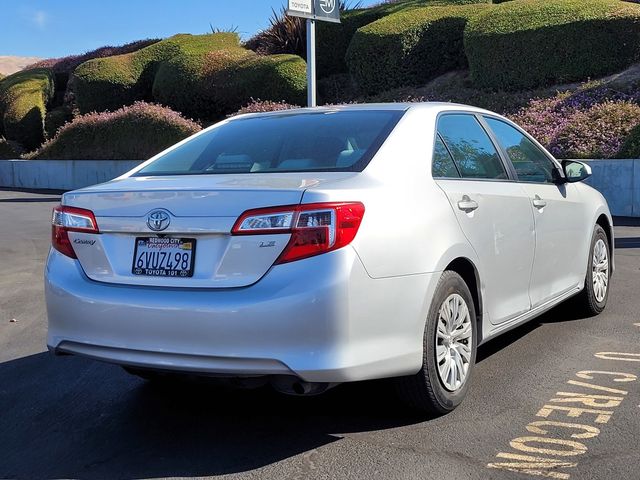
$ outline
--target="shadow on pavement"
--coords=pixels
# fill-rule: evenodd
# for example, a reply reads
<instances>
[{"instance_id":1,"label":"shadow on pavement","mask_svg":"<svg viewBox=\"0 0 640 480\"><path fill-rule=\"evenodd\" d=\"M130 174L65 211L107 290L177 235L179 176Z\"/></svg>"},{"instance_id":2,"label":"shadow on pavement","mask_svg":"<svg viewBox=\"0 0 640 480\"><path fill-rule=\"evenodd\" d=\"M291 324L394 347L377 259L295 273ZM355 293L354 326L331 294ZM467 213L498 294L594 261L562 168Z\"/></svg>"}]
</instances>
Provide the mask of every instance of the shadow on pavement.
<instances>
[{"instance_id":1,"label":"shadow on pavement","mask_svg":"<svg viewBox=\"0 0 640 480\"><path fill-rule=\"evenodd\" d=\"M573 305L571 300L568 300L536 318L510 331L495 338L480 346L477 353L476 362L479 363L503 349L516 342L538 328L545 324L561 322L585 320L587 317L578 312Z\"/></svg>"},{"instance_id":2,"label":"shadow on pavement","mask_svg":"<svg viewBox=\"0 0 640 480\"><path fill-rule=\"evenodd\" d=\"M209 476L253 470L339 440L339 433L377 430L417 423L426 420L409 414L401 415L404 409L397 401L387 381L367 382L340 386L319 397L296 398L278 395L269 388L246 391L224 389L196 383L175 383L158 387L129 376L117 367L72 357L53 358L47 352L0 364L0 478L81 478L85 479L179 477Z\"/></svg>"},{"instance_id":3,"label":"shadow on pavement","mask_svg":"<svg viewBox=\"0 0 640 480\"><path fill-rule=\"evenodd\" d=\"M640 218L638 217L613 217L614 226L640 226Z\"/></svg>"},{"instance_id":4,"label":"shadow on pavement","mask_svg":"<svg viewBox=\"0 0 640 480\"><path fill-rule=\"evenodd\" d=\"M74 357L52 357L47 352L0 363L0 478L76 478L91 479L117 478L198 477L251 471L340 440L341 433L364 432L417 424L430 419L410 413L399 401L390 382L385 380L342 385L320 396L300 398L280 395L268 388L253 390L229 390L207 384L183 382L156 386L127 375L118 367ZM477 354L479 362L517 341L543 323L579 319L566 307L560 307L539 318L482 346Z\"/></svg>"},{"instance_id":5,"label":"shadow on pavement","mask_svg":"<svg viewBox=\"0 0 640 480\"><path fill-rule=\"evenodd\" d=\"M615 239L615 249L636 248L640 248L640 237L619 237Z\"/></svg>"}]
</instances>

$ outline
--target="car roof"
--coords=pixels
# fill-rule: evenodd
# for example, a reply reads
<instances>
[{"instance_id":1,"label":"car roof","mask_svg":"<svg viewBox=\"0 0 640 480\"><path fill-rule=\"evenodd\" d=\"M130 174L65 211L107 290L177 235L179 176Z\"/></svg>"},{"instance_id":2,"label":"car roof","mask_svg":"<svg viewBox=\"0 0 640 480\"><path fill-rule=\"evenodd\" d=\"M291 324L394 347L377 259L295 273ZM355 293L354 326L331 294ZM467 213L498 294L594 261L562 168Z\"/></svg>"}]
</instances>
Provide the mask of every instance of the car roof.
<instances>
[{"instance_id":1,"label":"car roof","mask_svg":"<svg viewBox=\"0 0 640 480\"><path fill-rule=\"evenodd\" d=\"M341 111L403 111L414 110L429 111L435 114L445 111L458 111L462 110L472 112L496 115L494 112L468 105L446 102L408 102L406 103L373 103L330 105L308 108L299 108L288 110L282 110L270 112L252 113L240 115L230 118L246 118L281 115L302 115L308 113L330 112Z\"/></svg>"}]
</instances>

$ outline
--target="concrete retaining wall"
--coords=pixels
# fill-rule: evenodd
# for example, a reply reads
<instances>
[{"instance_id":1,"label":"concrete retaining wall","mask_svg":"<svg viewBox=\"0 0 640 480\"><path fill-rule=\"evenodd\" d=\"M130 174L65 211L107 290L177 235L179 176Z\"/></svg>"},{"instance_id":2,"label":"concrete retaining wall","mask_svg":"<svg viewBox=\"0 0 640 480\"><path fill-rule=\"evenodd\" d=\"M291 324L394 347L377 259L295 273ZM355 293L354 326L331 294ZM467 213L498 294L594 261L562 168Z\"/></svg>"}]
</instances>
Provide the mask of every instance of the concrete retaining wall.
<instances>
[{"instance_id":1,"label":"concrete retaining wall","mask_svg":"<svg viewBox=\"0 0 640 480\"><path fill-rule=\"evenodd\" d=\"M621 160L585 160L592 168L593 175L586 182L601 192L605 196L613 216L640 217L640 159L626 159Z\"/></svg>"},{"instance_id":2,"label":"concrete retaining wall","mask_svg":"<svg viewBox=\"0 0 640 480\"><path fill-rule=\"evenodd\" d=\"M36 189L71 190L107 181L123 174L141 163L140 161L105 161L83 160L70 161L56 160L0 160L0 187ZM617 216L640 217L640 159L632 160L585 160L592 166L593 176L586 181L606 197L613 215Z\"/></svg>"},{"instance_id":3,"label":"concrete retaining wall","mask_svg":"<svg viewBox=\"0 0 640 480\"><path fill-rule=\"evenodd\" d=\"M72 190L95 184L102 183L117 177L125 173L141 163L141 161L117 160L76 160L72 161L66 160L0 160L0 187L31 189Z\"/></svg>"}]
</instances>

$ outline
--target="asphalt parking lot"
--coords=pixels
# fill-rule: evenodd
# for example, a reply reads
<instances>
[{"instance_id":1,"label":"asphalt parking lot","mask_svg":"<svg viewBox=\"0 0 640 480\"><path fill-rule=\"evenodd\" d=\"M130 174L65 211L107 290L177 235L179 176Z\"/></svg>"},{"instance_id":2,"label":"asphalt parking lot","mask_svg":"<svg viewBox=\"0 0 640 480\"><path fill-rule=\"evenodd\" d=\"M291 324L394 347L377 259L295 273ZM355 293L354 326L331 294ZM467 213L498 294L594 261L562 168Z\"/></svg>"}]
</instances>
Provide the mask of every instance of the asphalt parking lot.
<instances>
[{"instance_id":1,"label":"asphalt parking lot","mask_svg":"<svg viewBox=\"0 0 640 480\"><path fill-rule=\"evenodd\" d=\"M617 266L607 310L599 317L581 318L564 306L482 347L470 394L461 407L446 417L431 419L410 414L396 399L387 381L340 386L322 396L310 398L283 397L266 389L254 391L230 391L205 385L187 384L158 389L124 373L120 368L74 357L51 357L45 350L46 321L43 298L42 271L50 240L50 210L60 199L55 195L0 190L0 479L80 478L91 479L188 477L261 478L471 479L554 478L591 479L639 479L640 373L640 227L617 227Z\"/></svg>"}]
</instances>

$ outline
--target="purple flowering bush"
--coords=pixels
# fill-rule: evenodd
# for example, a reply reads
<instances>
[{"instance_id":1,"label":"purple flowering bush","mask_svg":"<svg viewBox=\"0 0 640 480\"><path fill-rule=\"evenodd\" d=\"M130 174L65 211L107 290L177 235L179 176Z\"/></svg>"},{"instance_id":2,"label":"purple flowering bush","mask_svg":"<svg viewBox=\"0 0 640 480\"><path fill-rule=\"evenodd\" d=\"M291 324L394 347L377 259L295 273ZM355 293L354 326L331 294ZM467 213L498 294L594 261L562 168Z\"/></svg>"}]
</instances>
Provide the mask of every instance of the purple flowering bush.
<instances>
[{"instance_id":1,"label":"purple flowering bush","mask_svg":"<svg viewBox=\"0 0 640 480\"><path fill-rule=\"evenodd\" d=\"M278 102L272 101L263 101L258 99L252 101L233 114L229 115L229 117L235 116L243 114L258 113L295 109L300 107L296 105L289 104L283 101Z\"/></svg>"},{"instance_id":2,"label":"purple flowering bush","mask_svg":"<svg viewBox=\"0 0 640 480\"><path fill-rule=\"evenodd\" d=\"M156 43L161 39L145 39L132 42L119 46L106 46L78 55L73 55L57 58L45 59L26 67L26 69L37 68L47 68L52 69L54 73L58 74L62 73L69 74L80 64L92 59L101 58L131 53Z\"/></svg>"},{"instance_id":3,"label":"purple flowering bush","mask_svg":"<svg viewBox=\"0 0 640 480\"><path fill-rule=\"evenodd\" d=\"M609 158L616 157L625 139L633 128L640 123L640 105L626 101L607 101L600 104L595 105L587 110L575 113L567 124L559 131L550 146L551 152L558 156L577 158Z\"/></svg>"},{"instance_id":4,"label":"purple flowering bush","mask_svg":"<svg viewBox=\"0 0 640 480\"><path fill-rule=\"evenodd\" d=\"M27 155L27 159L82 159L103 160L118 159L141 160L147 159L183 139L201 130L200 125L191 120L184 118L181 114L163 106L141 102L111 112L91 113L79 116L59 129L55 137L45 143L37 150Z\"/></svg>"},{"instance_id":5,"label":"purple flowering bush","mask_svg":"<svg viewBox=\"0 0 640 480\"><path fill-rule=\"evenodd\" d=\"M559 158L610 158L617 157L626 138L634 127L640 123L640 93L636 91L629 93L605 87L580 88L577 92L562 92L551 98L533 100L510 118L516 122L542 143L554 155Z\"/></svg>"}]
</instances>

